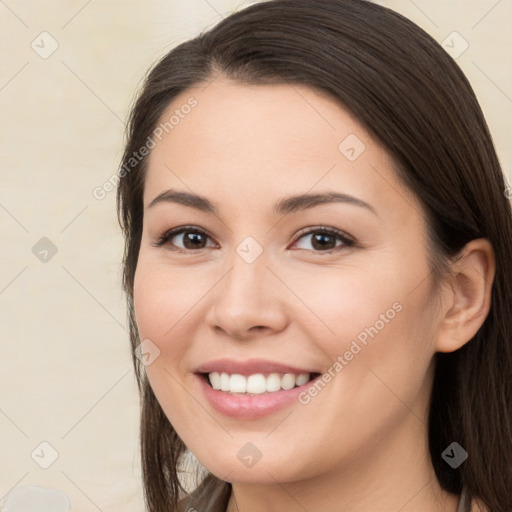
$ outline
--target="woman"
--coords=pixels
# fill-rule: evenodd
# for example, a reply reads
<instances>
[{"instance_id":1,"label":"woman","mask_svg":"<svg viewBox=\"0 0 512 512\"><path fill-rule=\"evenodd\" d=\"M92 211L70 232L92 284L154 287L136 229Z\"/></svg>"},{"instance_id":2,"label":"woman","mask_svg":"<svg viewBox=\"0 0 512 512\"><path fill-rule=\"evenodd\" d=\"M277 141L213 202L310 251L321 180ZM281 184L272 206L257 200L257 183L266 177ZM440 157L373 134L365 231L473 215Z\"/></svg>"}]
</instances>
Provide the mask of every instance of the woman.
<instances>
[{"instance_id":1,"label":"woman","mask_svg":"<svg viewBox=\"0 0 512 512\"><path fill-rule=\"evenodd\" d=\"M512 317L512 221L504 179L484 117L464 74L442 48L416 25L388 9L360 0L276 0L257 4L228 17L212 29L170 51L150 72L132 111L118 190L119 218L125 234L124 287L127 292L134 363L142 399L141 446L146 501L150 512L178 511L426 511L512 510L512 355L510 337ZM196 486L185 466L192 453L201 462Z\"/></svg>"}]
</instances>

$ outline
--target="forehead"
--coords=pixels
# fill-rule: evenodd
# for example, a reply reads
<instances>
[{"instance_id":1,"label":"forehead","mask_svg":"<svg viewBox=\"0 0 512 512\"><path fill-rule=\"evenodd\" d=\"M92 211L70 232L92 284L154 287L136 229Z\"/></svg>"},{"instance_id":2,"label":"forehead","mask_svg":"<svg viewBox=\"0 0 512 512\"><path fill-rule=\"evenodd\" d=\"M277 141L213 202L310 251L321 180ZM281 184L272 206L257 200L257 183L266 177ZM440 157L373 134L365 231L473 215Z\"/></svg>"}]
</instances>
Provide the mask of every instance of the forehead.
<instances>
[{"instance_id":1,"label":"forehead","mask_svg":"<svg viewBox=\"0 0 512 512\"><path fill-rule=\"evenodd\" d=\"M403 188L396 177L391 159L386 151L354 117L327 93L297 84L247 85L227 80L217 80L184 91L171 102L161 119L161 140L155 139L156 145L150 155L145 190L145 203L167 188L191 189L203 195L213 195L225 200L249 204L252 199L258 204L262 197L302 193L319 189L334 188L341 192L370 197L387 192ZM382 187L387 182L394 186Z\"/></svg>"},{"instance_id":2,"label":"forehead","mask_svg":"<svg viewBox=\"0 0 512 512\"><path fill-rule=\"evenodd\" d=\"M362 139L368 139L369 135L349 113L341 107L336 100L323 92L296 84L248 85L224 79L200 85L182 92L167 108L160 123L165 129L165 123L173 117L172 127L167 126L169 133L163 133L164 143L158 145L163 150L180 145L186 139L190 144L198 143L196 150L226 150L226 155L235 154L239 157L256 153L260 155L262 150L272 156L279 156L283 148L288 158L303 158L306 153L310 156L338 156L338 143L343 139L343 131L357 132ZM325 153L327 145L331 146L330 155ZM325 144L319 145L319 138L325 139ZM192 103L196 103L193 109L187 106ZM165 137L172 132L173 137Z\"/></svg>"}]
</instances>

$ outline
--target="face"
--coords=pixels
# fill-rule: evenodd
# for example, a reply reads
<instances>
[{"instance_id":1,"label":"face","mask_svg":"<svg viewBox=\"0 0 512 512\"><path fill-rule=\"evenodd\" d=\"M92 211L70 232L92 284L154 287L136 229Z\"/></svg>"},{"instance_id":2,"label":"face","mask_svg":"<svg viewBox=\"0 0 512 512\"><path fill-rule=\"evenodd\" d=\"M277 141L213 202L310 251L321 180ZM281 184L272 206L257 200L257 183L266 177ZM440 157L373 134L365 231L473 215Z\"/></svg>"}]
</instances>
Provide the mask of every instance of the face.
<instances>
[{"instance_id":1,"label":"face","mask_svg":"<svg viewBox=\"0 0 512 512\"><path fill-rule=\"evenodd\" d=\"M226 79L187 90L174 100L163 117L163 122L177 114L171 129L164 130L150 155L144 194L144 225L134 287L135 311L140 335L151 355L145 368L151 387L177 433L205 467L223 480L245 482L297 481L358 466L403 432L409 439L421 434L419 418L427 418L437 320L423 214L417 200L400 184L388 153L345 109L325 94L299 85L246 86Z\"/></svg>"}]
</instances>

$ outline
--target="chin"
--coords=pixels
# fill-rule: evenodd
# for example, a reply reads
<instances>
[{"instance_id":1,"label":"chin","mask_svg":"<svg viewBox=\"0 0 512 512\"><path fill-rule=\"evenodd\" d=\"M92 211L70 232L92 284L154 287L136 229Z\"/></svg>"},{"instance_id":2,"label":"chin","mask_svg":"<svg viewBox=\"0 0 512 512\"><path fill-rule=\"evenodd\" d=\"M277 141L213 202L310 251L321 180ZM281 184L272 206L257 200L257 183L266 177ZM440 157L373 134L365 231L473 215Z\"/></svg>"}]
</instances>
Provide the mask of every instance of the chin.
<instances>
[{"instance_id":1,"label":"chin","mask_svg":"<svg viewBox=\"0 0 512 512\"><path fill-rule=\"evenodd\" d=\"M289 454L277 455L275 447L270 451L271 455L266 457L263 453L258 454L254 446L248 443L235 451L223 450L218 456L211 453L204 457L197 457L199 461L207 470L218 478L230 482L266 485L296 481L314 475L307 475L304 466L307 466L303 457L299 467L296 456Z\"/></svg>"}]
</instances>

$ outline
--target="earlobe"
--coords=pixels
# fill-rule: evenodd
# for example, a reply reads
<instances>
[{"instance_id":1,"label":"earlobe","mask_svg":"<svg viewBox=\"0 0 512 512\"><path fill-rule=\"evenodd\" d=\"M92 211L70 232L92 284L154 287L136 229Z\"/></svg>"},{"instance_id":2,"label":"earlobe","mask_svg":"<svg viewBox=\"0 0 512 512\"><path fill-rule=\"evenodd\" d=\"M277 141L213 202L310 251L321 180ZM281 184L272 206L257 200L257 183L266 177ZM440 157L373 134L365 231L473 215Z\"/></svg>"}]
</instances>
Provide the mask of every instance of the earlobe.
<instances>
[{"instance_id":1,"label":"earlobe","mask_svg":"<svg viewBox=\"0 0 512 512\"><path fill-rule=\"evenodd\" d=\"M458 257L451 265L451 274L448 278L450 300L444 303L448 305L443 311L435 346L437 352L452 352L458 349L473 338L486 319L490 309L492 285L495 277L495 258L492 246L488 240L482 238L471 241L461 250Z\"/></svg>"}]
</instances>

